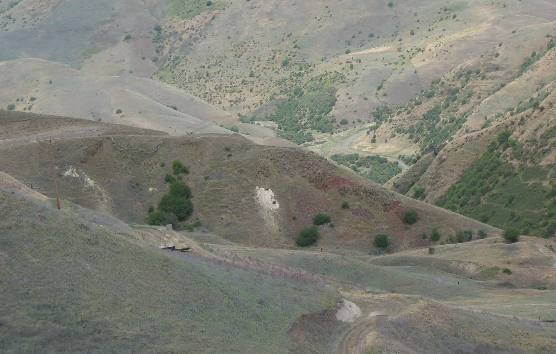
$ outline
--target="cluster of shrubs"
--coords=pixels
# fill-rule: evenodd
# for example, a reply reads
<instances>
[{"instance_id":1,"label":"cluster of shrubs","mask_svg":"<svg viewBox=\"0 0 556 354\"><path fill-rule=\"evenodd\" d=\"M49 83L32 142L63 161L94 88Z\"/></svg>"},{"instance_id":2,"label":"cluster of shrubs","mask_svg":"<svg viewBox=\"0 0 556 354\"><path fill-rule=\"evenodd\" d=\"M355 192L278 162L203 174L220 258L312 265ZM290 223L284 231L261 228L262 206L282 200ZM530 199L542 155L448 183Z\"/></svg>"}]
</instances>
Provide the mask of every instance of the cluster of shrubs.
<instances>
[{"instance_id":1,"label":"cluster of shrubs","mask_svg":"<svg viewBox=\"0 0 556 354\"><path fill-rule=\"evenodd\" d=\"M320 234L318 226L326 225L329 224L332 228L331 218L328 214L320 213L314 216L313 221L313 225L302 230L298 236L296 240L296 244L301 247L307 247L317 243L319 238L320 238Z\"/></svg>"},{"instance_id":2,"label":"cluster of shrubs","mask_svg":"<svg viewBox=\"0 0 556 354\"><path fill-rule=\"evenodd\" d=\"M191 190L181 179L183 174L189 174L188 168L179 161L174 161L172 165L173 173L165 175L165 182L169 184L169 192L164 195L160 201L157 208L153 207L149 208L149 213L147 217L147 223L151 225L166 225L171 224L175 227L179 226L179 223L187 220L192 215L193 211L192 194Z\"/></svg>"}]
</instances>

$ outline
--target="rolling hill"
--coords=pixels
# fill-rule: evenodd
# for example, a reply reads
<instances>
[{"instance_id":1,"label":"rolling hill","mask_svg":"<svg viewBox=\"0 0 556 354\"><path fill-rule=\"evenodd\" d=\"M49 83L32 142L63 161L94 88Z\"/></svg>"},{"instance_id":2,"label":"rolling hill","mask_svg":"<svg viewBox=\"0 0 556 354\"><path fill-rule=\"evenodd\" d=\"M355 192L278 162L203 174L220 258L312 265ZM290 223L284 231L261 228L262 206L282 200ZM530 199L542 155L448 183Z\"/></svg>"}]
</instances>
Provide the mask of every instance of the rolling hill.
<instances>
[{"instance_id":1,"label":"rolling hill","mask_svg":"<svg viewBox=\"0 0 556 354\"><path fill-rule=\"evenodd\" d=\"M423 250L413 250L389 256L345 255L317 251L252 248L219 240L219 236L202 233L175 232L161 227L129 226L109 215L81 207L65 200L60 211L54 201L1 172L0 177L0 204L4 213L0 222L2 302L0 309L0 343L7 352L80 352L133 351L243 352L364 353L371 351L407 353L417 351L448 352L551 352L556 345L554 326L554 243L543 244L532 238L513 245L505 245L495 237L458 246L439 246L435 255L429 255ZM188 246L189 252L182 253L160 250L169 243ZM509 266L499 256L500 252L515 259ZM544 279L531 279L531 273L546 275Z\"/></svg>"},{"instance_id":2,"label":"rolling hill","mask_svg":"<svg viewBox=\"0 0 556 354\"><path fill-rule=\"evenodd\" d=\"M396 248L402 249L430 244L422 236L438 229L444 242L464 231L471 231L476 238L480 229L495 236L499 231L486 225L450 212L398 195L334 165L318 155L296 148L285 148L257 145L240 136L212 135L185 137L173 137L159 133L133 129L126 131L120 126L53 117L40 117L18 113L3 112L0 122L0 135L11 137L5 144L0 144L2 170L52 198L56 183L64 198L83 206L105 211L129 223L145 223L149 207L154 206L167 191L165 176L172 173L172 162L179 160L190 169L185 181L192 189L195 210L191 220L199 220L207 229L233 241L256 246L292 247L296 236L302 229L311 225L313 217L320 212L332 216L333 227L322 227L322 247L341 250L345 248L367 252L373 249L372 240L376 234L385 233L391 235ZM411 225L404 222L404 215L409 211L416 211L418 221Z\"/></svg>"}]
</instances>

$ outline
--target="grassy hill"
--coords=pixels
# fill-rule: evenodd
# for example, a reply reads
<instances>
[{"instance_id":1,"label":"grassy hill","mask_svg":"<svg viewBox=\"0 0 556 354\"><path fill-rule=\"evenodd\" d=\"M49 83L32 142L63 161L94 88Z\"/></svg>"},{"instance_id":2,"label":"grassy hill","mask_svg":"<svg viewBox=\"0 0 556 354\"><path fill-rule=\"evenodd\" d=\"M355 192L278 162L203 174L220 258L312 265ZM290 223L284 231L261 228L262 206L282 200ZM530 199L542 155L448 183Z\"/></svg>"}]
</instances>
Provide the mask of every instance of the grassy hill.
<instances>
[{"instance_id":1,"label":"grassy hill","mask_svg":"<svg viewBox=\"0 0 556 354\"><path fill-rule=\"evenodd\" d=\"M21 134L18 144L2 144L0 158L3 170L53 198L56 184L63 197L80 205L108 212L128 222L144 223L150 206L156 206L168 189L165 176L172 173L172 161L181 161L189 170L189 174L182 177L192 190L194 211L188 222L200 221L203 227L233 241L253 245L291 248L301 230L312 225L314 216L320 213L327 213L333 219L331 224L320 226L321 240L316 246L339 251L345 248L365 252L373 251L373 238L382 232L392 237L392 247L402 249L431 244L430 238L424 237L436 229L442 234L439 242L445 242L468 229L477 239L480 229L493 236L499 231L477 221L398 195L338 167L315 154L296 148L282 148L256 145L239 136L212 135L188 137L172 137L160 134L121 132L117 126L96 123L103 134L84 132L81 136L57 134L51 144L48 131L26 137L24 131L30 131L28 124L23 130L16 129L24 122L46 125L50 119L57 123L56 131L61 131L59 118L38 117L4 112L13 119L1 119L0 128L14 140ZM409 224L404 221L405 214L415 212L416 220ZM80 121L68 120L65 128L70 130Z\"/></svg>"},{"instance_id":2,"label":"grassy hill","mask_svg":"<svg viewBox=\"0 0 556 354\"><path fill-rule=\"evenodd\" d=\"M1 175L0 200L3 215L0 225L2 252L0 259L3 270L0 274L2 301L0 308L0 345L6 352L120 352L124 351L213 352L288 352L288 328L303 313L318 312L334 306L337 294L318 285L272 277L255 271L222 265L201 257L172 255L137 242L131 229L124 227L122 223L106 217L99 223L93 212L65 205L62 211L55 210L53 202Z\"/></svg>"},{"instance_id":3,"label":"grassy hill","mask_svg":"<svg viewBox=\"0 0 556 354\"><path fill-rule=\"evenodd\" d=\"M3 301L0 307L0 343L7 352L58 352L159 351L217 352L317 352L346 353L376 351L389 352L408 352L415 350L442 352L457 350L496 352L550 352L556 345L552 321L554 314L554 282L546 279L544 291L532 289L519 280L527 277L519 270L533 267L538 275L554 273L544 266L554 259L554 251L537 248L540 244L532 238L511 246L503 245L495 238L461 246L441 246L436 255L424 255L424 249L383 257L253 248L237 245L193 240L197 235L145 227L131 228L116 218L63 201L62 210L57 210L53 201L3 173L0 177L0 203L3 213L0 225L2 252L0 256ZM516 275L488 270L489 278L476 278L472 264L479 269L501 262L497 252L509 252L522 258L510 267ZM169 238L193 248L189 254L172 253L158 249L158 243ZM508 284L513 282L525 288L515 290L495 283L503 279ZM476 253L477 246L485 253Z\"/></svg>"}]
</instances>

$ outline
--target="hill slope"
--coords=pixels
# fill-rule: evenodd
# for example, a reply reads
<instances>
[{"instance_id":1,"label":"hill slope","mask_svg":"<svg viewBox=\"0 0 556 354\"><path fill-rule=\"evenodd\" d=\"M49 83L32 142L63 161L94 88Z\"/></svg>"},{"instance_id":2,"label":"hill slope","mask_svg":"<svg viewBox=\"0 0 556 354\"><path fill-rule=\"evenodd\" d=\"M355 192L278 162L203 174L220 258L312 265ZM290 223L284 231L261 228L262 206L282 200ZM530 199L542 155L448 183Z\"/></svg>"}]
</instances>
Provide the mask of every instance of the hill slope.
<instances>
[{"instance_id":1,"label":"hill slope","mask_svg":"<svg viewBox=\"0 0 556 354\"><path fill-rule=\"evenodd\" d=\"M447 270L430 271L426 266L443 258L454 259L477 246L470 243L465 248L450 246L440 249L441 256L401 255L391 260L387 257L349 257L320 252L296 252L195 242L186 235L162 229L131 228L114 218L64 202L62 210L57 210L51 200L2 173L0 177L0 205L4 214L0 225L2 250L0 256L3 303L0 307L0 343L6 351L74 352L141 351L238 352L363 353L374 350L408 353L414 350L440 352L457 350L475 352L551 352L556 346L554 324L527 319L536 317L531 302L544 307L543 317L549 321L554 311L553 289L541 295L531 290L513 291L466 279ZM159 241L169 237L193 248L189 254L172 253L153 248ZM408 288L409 277L396 269L396 263L406 270L418 258L422 266L412 269L413 277L436 282L437 286L427 287L415 280ZM474 303L478 296L492 299L496 293L498 303ZM522 315L520 319L491 314L493 310ZM401 294L376 294L396 288ZM363 292L360 287L370 285L374 290ZM335 267L312 266L324 262ZM358 271L366 273L367 277L354 276ZM410 296L406 293L422 294L428 297ZM524 242L520 250L530 245Z\"/></svg>"},{"instance_id":2,"label":"hill slope","mask_svg":"<svg viewBox=\"0 0 556 354\"><path fill-rule=\"evenodd\" d=\"M402 249L430 243L421 236L437 228L445 240L465 230L471 230L476 238L479 229L491 234L498 232L488 226L461 216L393 193L333 165L315 154L294 148L267 147L256 145L239 136L198 136L185 138L120 132L116 131L112 134L81 136L65 139L61 136L49 143L49 135L29 138L26 144L0 144L0 161L3 170L43 193L53 196L56 180L63 197L84 206L106 211L128 222L143 223L150 205L155 206L168 188L164 181L165 175L171 172L173 160L179 160L189 167L190 174L184 178L193 191L194 213L190 220L199 219L205 227L231 240L256 245L291 247L300 230L311 225L316 214L327 213L332 217L333 227L321 227L322 237L319 246L331 249L349 248L367 252L373 249L372 242L376 234L385 233L392 235L394 247ZM16 118L0 120L0 131L8 131L12 140L18 134L14 129L22 120L32 122L34 117L15 114ZM406 225L402 219L408 210L416 210L418 221L413 225ZM67 120L68 128L80 121ZM105 131L111 126L97 123ZM34 119L44 124L44 119ZM345 201L349 208L342 207Z\"/></svg>"}]
</instances>

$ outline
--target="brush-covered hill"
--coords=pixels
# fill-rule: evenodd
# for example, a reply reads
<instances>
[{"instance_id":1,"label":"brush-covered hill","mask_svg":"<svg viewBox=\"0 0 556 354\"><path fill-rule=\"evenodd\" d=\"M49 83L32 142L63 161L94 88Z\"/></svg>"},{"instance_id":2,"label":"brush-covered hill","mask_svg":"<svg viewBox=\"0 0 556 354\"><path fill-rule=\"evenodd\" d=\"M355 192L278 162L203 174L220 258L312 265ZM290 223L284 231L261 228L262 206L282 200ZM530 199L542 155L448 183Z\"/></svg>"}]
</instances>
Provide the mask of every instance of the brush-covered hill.
<instances>
[{"instance_id":1,"label":"brush-covered hill","mask_svg":"<svg viewBox=\"0 0 556 354\"><path fill-rule=\"evenodd\" d=\"M83 206L107 212L129 223L144 223L150 207L155 207L169 188L165 180L172 172L174 161L179 161L189 168L189 174L182 176L192 190L194 211L189 220L230 240L252 245L292 248L299 232L313 224L313 218L320 213L328 214L333 222L321 228L321 239L318 246L333 250L354 249L364 252L372 251L374 237L378 234L390 235L394 248L402 249L431 244L429 237L436 229L440 234L440 243L469 231L477 238L481 230L490 235L498 234L496 230L484 224L389 191L329 162L316 154L296 148L282 148L256 145L241 136L212 135L185 137L171 137L161 133L126 131L119 126L52 117L39 117L26 114L3 112L0 121L1 136L9 136L5 143L0 143L0 162L3 170L40 192L53 197L57 186L62 197ZM74 131L83 124L90 127L78 133ZM406 220L407 214L415 213L415 220ZM53 129L58 133L51 138L49 131ZM64 137L63 131L73 132ZM48 121L55 127L48 129Z\"/></svg>"},{"instance_id":2,"label":"brush-covered hill","mask_svg":"<svg viewBox=\"0 0 556 354\"><path fill-rule=\"evenodd\" d=\"M394 190L448 208L502 228L514 227L527 234L550 237L556 233L555 217L556 129L555 87L556 73L556 38L549 37L521 63L510 63L510 54L501 48L499 61L481 59L435 82L431 89L412 101L409 105L385 114L385 123L360 142L361 146L376 146L389 136L395 135L418 146L418 153L411 168L388 183ZM507 76L501 77L492 69L504 64L508 67Z\"/></svg>"},{"instance_id":3,"label":"brush-covered hill","mask_svg":"<svg viewBox=\"0 0 556 354\"><path fill-rule=\"evenodd\" d=\"M555 6L546 0L491 2L478 1L350 0L345 2L312 0L303 2L223 0L154 0L138 4L131 0L104 1L64 0L19 0L0 4L0 40L7 47L0 55L0 60L15 61L24 73L40 71L42 75L29 81L39 80L43 84L16 83L0 90L0 104L20 110L32 108L35 112L116 121L122 119L152 129L159 118L167 121L199 119L206 121L206 114L199 116L170 97L183 95L186 102L192 101L184 92L200 98L221 109L241 116L242 124L212 107L206 107L211 122L261 138L272 138L275 133L299 144L313 140L320 145L330 139L330 133L366 127L373 121L373 110L383 105L404 105L443 75L478 59L499 56L508 64L523 63L548 35L554 35ZM184 90L156 94L162 87L151 82L152 77ZM48 78L44 73L55 73L57 65L67 65L78 71ZM51 68L39 68L19 59L31 57L46 60ZM80 92L81 104L72 105L72 97L67 92ZM508 75L510 68L501 64L496 71L498 76ZM191 128L182 131L204 131L194 121ZM396 151L415 152L415 147L410 145ZM173 133L166 123L158 128ZM28 104L32 96L40 101L33 105ZM70 85L64 78L77 75ZM58 98L52 98L49 86ZM96 102L92 108L86 102Z\"/></svg>"},{"instance_id":4,"label":"brush-covered hill","mask_svg":"<svg viewBox=\"0 0 556 354\"><path fill-rule=\"evenodd\" d=\"M553 34L556 9L553 3L544 0L495 2L473 1L385 1L381 0L317 1L230 1L172 0L161 22L157 43L162 53L161 68L156 75L159 79L182 88L228 111L241 114L244 122L271 120L276 124L281 135L297 142L312 140L307 136L296 134L300 130L320 140L330 133L368 124L372 119L372 111L381 105L404 104L441 76L478 58L495 55L501 49L512 53L510 60L521 63L544 39L546 34ZM307 112L306 106L313 106L317 101L320 108Z\"/></svg>"}]
</instances>

